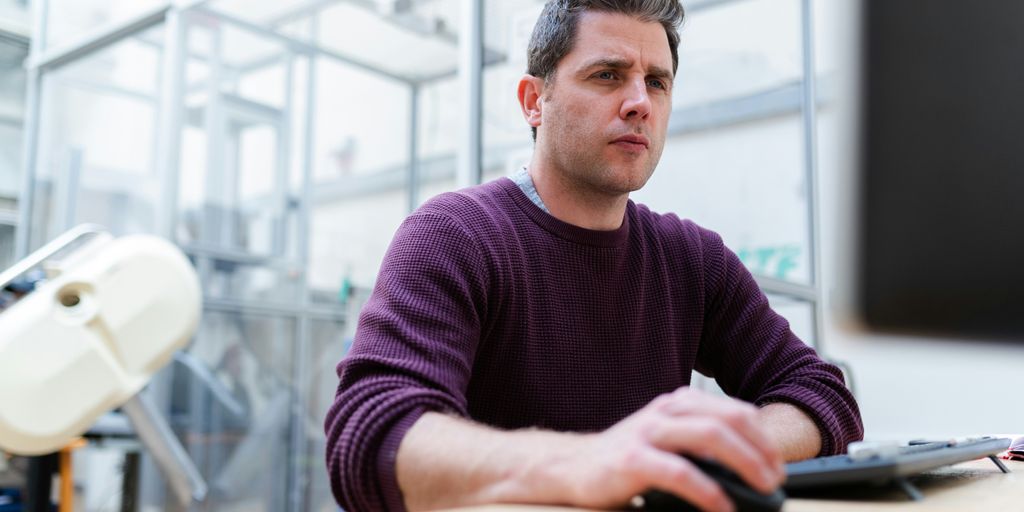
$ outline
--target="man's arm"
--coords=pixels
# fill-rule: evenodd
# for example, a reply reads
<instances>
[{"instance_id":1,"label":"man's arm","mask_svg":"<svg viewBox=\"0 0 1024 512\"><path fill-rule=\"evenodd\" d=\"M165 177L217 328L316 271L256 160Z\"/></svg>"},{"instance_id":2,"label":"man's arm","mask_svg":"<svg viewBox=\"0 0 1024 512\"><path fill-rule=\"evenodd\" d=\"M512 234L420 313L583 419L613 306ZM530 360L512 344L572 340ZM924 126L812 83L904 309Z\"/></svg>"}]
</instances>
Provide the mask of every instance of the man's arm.
<instances>
[{"instance_id":1,"label":"man's arm","mask_svg":"<svg viewBox=\"0 0 1024 512\"><path fill-rule=\"evenodd\" d=\"M399 228L381 266L374 291L361 313L352 348L338 366L339 382L336 398L325 418L326 448L325 456L333 494L340 505L347 510L400 511L405 507L395 473L397 450L406 433L426 411L444 411L467 416L465 393L480 336L480 307L486 307L487 279L475 241L449 217L437 214L436 198L405 220Z\"/></svg>"},{"instance_id":2,"label":"man's arm","mask_svg":"<svg viewBox=\"0 0 1024 512\"><path fill-rule=\"evenodd\" d=\"M715 459L728 466L757 489L767 492L778 486L784 477L782 453L772 443L769 431L761 423L757 409L748 404L684 387L654 400L649 405L604 432L593 434L573 434L536 430L501 431L437 413L425 413L407 433L398 450L396 475L409 511L491 503L523 503L558 504L597 508L623 507L634 496L653 488L669 491L707 510L730 510L730 504L718 486L678 454Z\"/></svg>"},{"instance_id":3,"label":"man's arm","mask_svg":"<svg viewBox=\"0 0 1024 512\"><path fill-rule=\"evenodd\" d=\"M807 414L797 407L787 403L772 403L766 405L759 410L760 421L765 428L775 447L777 447L787 462L803 460L814 457L821 451L822 443L822 433L814 422Z\"/></svg>"},{"instance_id":4,"label":"man's arm","mask_svg":"<svg viewBox=\"0 0 1024 512\"><path fill-rule=\"evenodd\" d=\"M862 439L863 427L858 407L838 368L820 358L816 351L793 334L788 322L773 310L751 274L714 232L698 228L702 241L706 280L705 322L697 360L697 371L714 378L728 395L768 408L773 425L785 425L774 432L790 460L843 453L848 443ZM777 416L782 407L774 404L789 404L788 412ZM813 446L819 447L815 453L808 450Z\"/></svg>"}]
</instances>

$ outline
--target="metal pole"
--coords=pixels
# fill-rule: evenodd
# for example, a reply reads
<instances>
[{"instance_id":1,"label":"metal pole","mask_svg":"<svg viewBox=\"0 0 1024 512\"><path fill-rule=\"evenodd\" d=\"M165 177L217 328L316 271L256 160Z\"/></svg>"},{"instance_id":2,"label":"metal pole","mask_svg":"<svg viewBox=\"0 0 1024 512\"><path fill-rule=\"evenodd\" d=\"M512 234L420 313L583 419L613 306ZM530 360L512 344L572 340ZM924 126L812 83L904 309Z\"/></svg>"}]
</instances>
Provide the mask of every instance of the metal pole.
<instances>
[{"instance_id":1,"label":"metal pole","mask_svg":"<svg viewBox=\"0 0 1024 512\"><path fill-rule=\"evenodd\" d=\"M459 77L464 94L461 109L463 113L461 141L459 145L456 187L461 188L477 184L481 181L482 60L482 2L478 0L462 0L461 17L463 21L460 32L459 45L460 56L459 67Z\"/></svg>"},{"instance_id":2,"label":"metal pole","mask_svg":"<svg viewBox=\"0 0 1024 512\"><path fill-rule=\"evenodd\" d=\"M288 48L282 58L285 69L284 88L285 93L284 104L281 115L277 119L276 125L277 141L277 149L275 166L276 176L275 189L272 193L272 210L275 214L272 223L272 253L274 257L287 258L287 230L290 198L289 185L289 170L291 162L292 147L292 125L294 70L294 53Z\"/></svg>"},{"instance_id":3,"label":"metal pole","mask_svg":"<svg viewBox=\"0 0 1024 512\"><path fill-rule=\"evenodd\" d=\"M58 229L61 232L68 230L75 226L77 213L77 200L80 187L80 180L83 163L83 150L78 147L73 147L68 152L68 160L66 164L66 169L65 184L63 188L63 193L55 196L59 198L63 195L63 204L59 206L57 210L61 212L61 215L55 215L56 221L60 223Z\"/></svg>"},{"instance_id":4,"label":"metal pole","mask_svg":"<svg viewBox=\"0 0 1024 512\"><path fill-rule=\"evenodd\" d=\"M29 67L52 70L67 64L78 61L86 57L120 42L132 35L137 34L164 21L167 11L171 9L171 5L163 5L146 11L131 19L106 28L101 32L88 35L75 41L67 46L62 46L51 51L48 49L41 53L33 55L29 62Z\"/></svg>"},{"instance_id":5,"label":"metal pole","mask_svg":"<svg viewBox=\"0 0 1024 512\"><path fill-rule=\"evenodd\" d=\"M301 403L303 395L300 380L303 361L301 355L307 334L305 312L300 312L296 317L294 336L296 342L292 367L293 399L291 403L287 473L286 484L287 510L297 512L303 509L304 488L302 474L304 457L302 451L305 444L305 436ZM286 229L288 222L290 189L289 174L292 133L293 88L295 79L294 55L289 48L284 56L286 69L284 86L285 92L283 113L278 126L278 145L277 180L274 201L278 214L274 222L274 254L283 258L287 256L287 242ZM305 305L307 272L303 270L297 278L297 304ZM306 264L302 261L297 267L305 270Z\"/></svg>"},{"instance_id":6,"label":"metal pole","mask_svg":"<svg viewBox=\"0 0 1024 512\"><path fill-rule=\"evenodd\" d=\"M187 58L185 45L187 18L181 6L173 6L165 12L162 45L158 46L160 59L157 99L157 124L155 132L153 166L160 193L156 206L155 234L176 243L177 208L180 168L181 134L183 122L184 66ZM163 504L165 499L165 485L158 472L160 464L153 454L143 450L135 456L135 480L133 493L136 497L131 504L123 503L122 509L132 505L131 511L144 508L140 500L147 501L147 505ZM172 389L172 372L169 367L154 375L145 389L141 391L157 410L169 414ZM126 481L131 473L126 471ZM127 481L124 489L130 489Z\"/></svg>"},{"instance_id":7,"label":"metal pole","mask_svg":"<svg viewBox=\"0 0 1024 512\"><path fill-rule=\"evenodd\" d=\"M307 54L307 75L305 93L304 137L302 149L302 173L296 238L298 266L301 270L298 287L300 312L296 317L296 347L293 364L293 398L291 408L290 457L288 489L288 509L293 512L298 512L307 508L306 498L309 479L306 474L309 468L305 451L307 444L306 428L305 397L310 390L305 380L308 372L311 320L308 309L309 303L308 269L309 265L309 227L311 220L314 140L315 120L314 98L316 91L316 54ZM317 39L316 29L317 25L315 15L312 20L311 39L314 43Z\"/></svg>"},{"instance_id":8,"label":"metal pole","mask_svg":"<svg viewBox=\"0 0 1024 512\"><path fill-rule=\"evenodd\" d=\"M207 103L205 107L205 129L207 138L206 157L205 196L201 201L203 208L202 212L201 239L204 244L213 247L226 247L235 248L223 225L229 222L226 204L226 175L231 172L226 167L226 153L228 146L225 141L226 129L224 106L220 91L221 83L224 78L222 56L223 27L219 24L210 27L211 36L209 70L207 80Z\"/></svg>"},{"instance_id":9,"label":"metal pole","mask_svg":"<svg viewBox=\"0 0 1024 512\"><path fill-rule=\"evenodd\" d=\"M813 346L820 350L824 334L823 306L824 292L821 280L820 220L817 149L816 104L816 80L814 44L812 0L802 0L803 85L802 92L804 136L804 155L807 190L810 257L811 283L816 291L817 299L813 303L814 335Z\"/></svg>"},{"instance_id":10,"label":"metal pole","mask_svg":"<svg viewBox=\"0 0 1024 512\"><path fill-rule=\"evenodd\" d=\"M408 213L413 212L419 204L420 175L418 152L418 134L420 85L412 85L410 88L410 103L409 154L408 197Z\"/></svg>"},{"instance_id":11,"label":"metal pole","mask_svg":"<svg viewBox=\"0 0 1024 512\"><path fill-rule=\"evenodd\" d=\"M161 192L156 229L156 233L172 242L176 240L177 207L181 145L181 136L184 104L182 100L184 86L185 42L186 34L182 11L172 7L167 13L164 30L164 44L160 75L160 98L156 147L155 169Z\"/></svg>"},{"instance_id":12,"label":"metal pole","mask_svg":"<svg viewBox=\"0 0 1024 512\"><path fill-rule=\"evenodd\" d=\"M26 114L24 128L22 179L21 191L18 200L18 219L15 238L15 261L25 257L30 251L30 234L35 188L35 172L38 148L42 78L40 68L30 67L27 72ZM43 53L47 32L49 0L39 0L32 3L33 15L33 37L30 44L30 62L36 59Z\"/></svg>"},{"instance_id":13,"label":"metal pole","mask_svg":"<svg viewBox=\"0 0 1024 512\"><path fill-rule=\"evenodd\" d=\"M158 409L144 393L138 393L122 405L122 410L131 421L138 437L163 472L173 493L181 505L188 505L194 501L200 502L205 499L207 492L206 482Z\"/></svg>"}]
</instances>

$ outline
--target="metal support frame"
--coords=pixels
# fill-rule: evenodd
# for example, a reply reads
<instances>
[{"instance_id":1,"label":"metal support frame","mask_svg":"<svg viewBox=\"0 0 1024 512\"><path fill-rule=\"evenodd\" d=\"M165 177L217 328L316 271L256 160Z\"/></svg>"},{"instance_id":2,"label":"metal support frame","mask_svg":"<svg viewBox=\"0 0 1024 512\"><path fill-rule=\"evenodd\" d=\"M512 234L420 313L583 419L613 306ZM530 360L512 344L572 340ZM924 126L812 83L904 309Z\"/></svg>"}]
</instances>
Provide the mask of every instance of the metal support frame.
<instances>
[{"instance_id":1,"label":"metal support frame","mask_svg":"<svg viewBox=\"0 0 1024 512\"><path fill-rule=\"evenodd\" d=\"M18 226L18 218L16 212L11 212L3 210L0 210L0 226Z\"/></svg>"},{"instance_id":2,"label":"metal support frame","mask_svg":"<svg viewBox=\"0 0 1024 512\"><path fill-rule=\"evenodd\" d=\"M18 231L18 249L20 257L27 254L31 245L30 230L34 199L40 135L39 128L42 95L41 86L47 74L108 48L127 38L164 23L162 66L159 72L158 137L152 162L162 191L156 229L157 233L173 241L177 225L178 170L180 166L181 128L183 121L185 37L188 11L202 7L203 2L183 2L149 11L125 22L94 33L72 45L43 52L38 44L32 47L33 53L28 62L28 100L23 183L18 217L24 229ZM207 300L207 311L244 311L256 315L269 314L291 318L297 320L295 364L291 371L296 378L305 374L306 356L311 320L319 318L332 321L343 320L346 316L335 308L309 306L306 285L304 280L301 289L302 299L299 304L256 304L245 301ZM293 454L287 467L288 494L279 496L279 505L287 504L287 510L301 510L305 496L305 454L300 451L306 444L305 411L295 410L290 445ZM308 226L310 213L313 117L311 105L307 104L306 132L307 136L303 159L304 175L298 238L299 253L291 268L304 268L308 258ZM290 136L279 132L278 175L276 182L275 205L283 218L287 213L289 152ZM310 63L307 91L311 102L315 86L315 56L323 55L360 67L357 63L288 39L285 47L293 53L307 56ZM47 0L34 3L37 41L45 40ZM275 238L275 259L284 265L284 239L280 232ZM156 400L157 408L166 407L167 386L165 382ZM292 389L294 404L301 409L303 387ZM208 254L197 258L199 269L210 268L205 262L218 255ZM257 259L264 264L266 259L249 254L240 254L241 259ZM57 217L58 222L73 216L73 209ZM279 127L287 130L290 117L286 115ZM264 30L256 30L259 34L280 39ZM74 195L76 187L70 186L66 192ZM242 23L241 29L256 28Z\"/></svg>"},{"instance_id":3,"label":"metal support frame","mask_svg":"<svg viewBox=\"0 0 1024 512\"><path fill-rule=\"evenodd\" d=\"M165 23L159 86L159 104L157 138L155 149L155 169L162 193L161 202L170 207L159 210L156 225L158 234L170 240L175 240L177 217L174 212L177 206L179 181L177 172L180 167L181 133L184 120L183 111L186 40L187 34L182 11L172 10L167 13Z\"/></svg>"},{"instance_id":4,"label":"metal support frame","mask_svg":"<svg viewBox=\"0 0 1024 512\"><path fill-rule=\"evenodd\" d=\"M178 198L181 139L181 130L184 120L182 109L184 94L185 56L187 49L186 40L187 34L183 11L171 8L166 15L160 48L160 63L157 94L157 128L154 132L154 158L152 162L161 195L158 201L166 207L156 209L155 229L157 234L169 240L174 240L177 226L176 210ZM159 499L164 496L164 487L158 475L159 463L152 453L139 453L134 477L138 482L134 503L142 496ZM166 411L170 409L172 388L172 374L168 371L156 374L144 392L157 410Z\"/></svg>"},{"instance_id":5,"label":"metal support frame","mask_svg":"<svg viewBox=\"0 0 1024 512\"><path fill-rule=\"evenodd\" d=\"M412 85L410 88L410 109L409 132L408 165L408 213L412 212L419 206L420 170L418 139L419 132L418 129L419 121L420 85Z\"/></svg>"},{"instance_id":6,"label":"metal support frame","mask_svg":"<svg viewBox=\"0 0 1024 512\"><path fill-rule=\"evenodd\" d=\"M221 31L212 31L210 44L209 69L206 92L208 99L205 106L204 121L204 130L209 139L208 148L225 148L226 125L223 101L218 101L220 94L220 85L224 75L221 54ZM204 206L211 199L217 206L226 203L225 183L226 179L222 172L213 172L213 170L227 169L225 151L216 150L206 152L206 161L205 192L207 200L203 202ZM218 240L234 241L231 229L231 219L218 218L214 220L212 211L202 211L203 224L199 238L205 245L216 246ZM200 274L202 282L208 283L211 276ZM216 227L218 232L213 232L212 227Z\"/></svg>"},{"instance_id":7,"label":"metal support frame","mask_svg":"<svg viewBox=\"0 0 1024 512\"><path fill-rule=\"evenodd\" d=\"M30 68L42 70L52 70L71 62L76 61L121 41L125 38L162 23L171 9L171 5L165 5L154 9L150 9L124 22L113 26L113 28L104 27L73 42L55 49L48 49L41 53L31 56L28 64ZM36 40L45 41L45 36Z\"/></svg>"},{"instance_id":8,"label":"metal support frame","mask_svg":"<svg viewBox=\"0 0 1024 512\"><path fill-rule=\"evenodd\" d=\"M55 188L55 195L59 200L56 208L56 212L52 219L55 224L53 232L62 232L72 228L76 224L77 212L78 194L80 187L83 162L83 152L81 148L69 148L67 159L63 167L65 172L59 186Z\"/></svg>"},{"instance_id":9,"label":"metal support frame","mask_svg":"<svg viewBox=\"0 0 1024 512\"><path fill-rule=\"evenodd\" d=\"M310 55L322 55L356 68L377 75L386 77L401 83L408 83L412 82L411 78L392 73L369 64L335 52L319 47L315 45L274 31L215 9L199 7L195 10L217 18L220 21L230 24L283 44L292 52Z\"/></svg>"},{"instance_id":10,"label":"metal support frame","mask_svg":"<svg viewBox=\"0 0 1024 512\"><path fill-rule=\"evenodd\" d=\"M132 422L136 433L165 475L178 502L184 505L202 501L207 493L207 484L167 423L159 409L145 393L138 393L122 405L122 409Z\"/></svg>"},{"instance_id":11,"label":"metal support frame","mask_svg":"<svg viewBox=\"0 0 1024 512\"><path fill-rule=\"evenodd\" d=\"M341 54L317 46L315 33L309 42L284 35L259 25L206 7L204 0L185 1L147 11L125 22L79 39L75 44L42 51L39 44L33 45L29 61L22 194L19 202L18 259L30 252L29 224L33 214L42 86L45 74L165 22L163 60L160 79L159 135L155 163L161 186L163 207L157 217L157 233L173 240L176 232L177 172L180 167L181 127L186 118L183 105L187 15L194 11L281 44L290 53L308 58L306 90L305 137L302 149L303 186L297 222L298 268L305 269L309 258L309 224L314 197L312 185L314 110L310 106L315 94L317 58L324 57L410 86L409 165L398 174L408 185L407 205L410 212L419 204L420 184L426 179L434 179L438 162L450 167L457 162L456 180L459 187L479 183L482 171L482 72L493 57L485 54L483 44L483 1L461 0L458 77L463 87L462 126L457 159L433 159L429 162L419 159L419 115L422 85L452 76L450 72L431 77L403 77ZM802 106L805 148L804 156L808 188L812 279L810 286L757 277L764 290L813 303L815 310L815 346L822 337L819 228L815 111L818 95L814 65L811 0L802 0L804 80L797 99L796 91L776 92L775 111L752 103L746 111L742 104L694 107L685 111L705 117L675 114L669 133L684 133L762 117L792 113ZM297 395L306 392L300 378L308 369L310 322L316 319L340 320L346 317L335 308L315 306L309 303L308 276L303 275L298 303L284 304L208 298L204 307L209 311L244 311L250 314L284 316L296 319L296 344L292 369ZM305 504L304 454L300 452L307 437L300 427L303 404L297 403L292 410L287 508L300 511ZM33 2L35 26L33 31L38 41L46 41L48 0ZM690 13L730 3L734 0L695 0L687 6ZM208 267L213 254L196 257L201 270ZM312 9L328 4L320 0L313 0L306 5ZM279 254L275 264L286 265L284 254ZM216 123L217 115L207 117L207 123ZM239 259L256 257L238 252ZM285 170L291 165L289 159L284 160Z\"/></svg>"},{"instance_id":12,"label":"metal support frame","mask_svg":"<svg viewBox=\"0 0 1024 512\"><path fill-rule=\"evenodd\" d=\"M893 480L893 483L901 490L907 494L912 501L921 501L925 498L922 493L905 477L898 477Z\"/></svg>"},{"instance_id":13,"label":"metal support frame","mask_svg":"<svg viewBox=\"0 0 1024 512\"><path fill-rule=\"evenodd\" d=\"M459 146L456 186L460 188L478 184L481 178L482 126L482 28L483 7L481 0L461 0L461 36L459 43L460 58L459 63L459 78L463 89L461 134L462 142Z\"/></svg>"},{"instance_id":14,"label":"metal support frame","mask_svg":"<svg viewBox=\"0 0 1024 512\"><path fill-rule=\"evenodd\" d=\"M26 78L27 86L23 145L22 182L21 191L18 203L19 218L15 238L15 260L23 258L30 252L30 221L34 204L35 184L36 151L38 143L38 127L40 114L41 92L41 70L29 65ZM33 34L37 42L30 45L30 58L39 56L41 52L39 41L45 40L47 33L48 0L39 0L32 3Z\"/></svg>"},{"instance_id":15,"label":"metal support frame","mask_svg":"<svg viewBox=\"0 0 1024 512\"><path fill-rule=\"evenodd\" d=\"M1007 474L1011 472L1004 463L1000 460L998 456L994 455L988 455L988 459L992 461L1002 473Z\"/></svg>"},{"instance_id":16,"label":"metal support frame","mask_svg":"<svg viewBox=\"0 0 1024 512\"><path fill-rule=\"evenodd\" d=\"M298 318L296 338L298 343L293 369L298 399L293 402L291 436L290 482L288 486L290 511L306 510L306 498L309 479L305 477L304 469L306 437L302 428L305 415L303 398L309 391L309 386L301 377L308 374L310 336L312 320L308 281L309 243L309 227L311 219L313 148L313 134L315 130L315 110L311 107L316 88L316 57L309 54L306 58L306 82L305 86L306 106L303 121L303 146L301 150L302 179L301 198L297 226L298 259L304 275L299 287L301 314ZM316 39L316 22L311 28L311 35Z\"/></svg>"},{"instance_id":17,"label":"metal support frame","mask_svg":"<svg viewBox=\"0 0 1024 512\"><path fill-rule=\"evenodd\" d=\"M300 229L299 246L303 248L298 260L302 273L298 286L298 303L304 309L296 317L294 338L296 343L293 353L292 378L293 382L289 433L288 468L286 489L288 510L296 511L303 510L304 492L302 468L305 457L303 450L306 441L303 429L305 419L303 398L306 392L300 377L305 374L306 360L309 341L309 317L303 312L308 305L308 281L306 251L307 246L306 231ZM293 53L285 55L284 102L278 135L277 168L278 173L273 202L279 213L275 221L273 254L282 257L287 254L286 226L288 221L289 169L291 151L292 115L294 106L295 58ZM305 196L305 180L301 194Z\"/></svg>"},{"instance_id":18,"label":"metal support frame","mask_svg":"<svg viewBox=\"0 0 1024 512\"><path fill-rule=\"evenodd\" d=\"M811 277L811 285L814 289L816 296L812 303L814 323L814 335L813 346L820 349L824 338L824 321L822 300L824 295L821 273L820 221L816 110L817 82L815 67L815 59L812 0L801 0L803 61L802 66L803 72L802 107L804 130L804 163L807 189L808 241L811 253L810 263Z\"/></svg>"}]
</instances>

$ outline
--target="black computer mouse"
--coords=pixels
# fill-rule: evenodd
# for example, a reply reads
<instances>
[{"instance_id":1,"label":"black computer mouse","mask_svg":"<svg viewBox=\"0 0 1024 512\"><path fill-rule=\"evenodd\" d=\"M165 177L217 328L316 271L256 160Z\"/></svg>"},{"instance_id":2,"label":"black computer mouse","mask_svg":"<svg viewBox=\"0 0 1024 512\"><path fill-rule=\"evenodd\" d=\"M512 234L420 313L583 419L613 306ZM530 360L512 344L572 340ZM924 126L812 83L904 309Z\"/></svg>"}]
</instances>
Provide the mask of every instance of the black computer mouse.
<instances>
[{"instance_id":1,"label":"black computer mouse","mask_svg":"<svg viewBox=\"0 0 1024 512\"><path fill-rule=\"evenodd\" d=\"M780 510L786 497L785 493L780 489L770 494L763 494L752 488L732 471L717 463L709 461L686 457L718 484L733 503L737 512L776 512ZM672 494L652 489L643 495L643 509L653 511L667 511L678 512L699 511L696 507Z\"/></svg>"}]
</instances>

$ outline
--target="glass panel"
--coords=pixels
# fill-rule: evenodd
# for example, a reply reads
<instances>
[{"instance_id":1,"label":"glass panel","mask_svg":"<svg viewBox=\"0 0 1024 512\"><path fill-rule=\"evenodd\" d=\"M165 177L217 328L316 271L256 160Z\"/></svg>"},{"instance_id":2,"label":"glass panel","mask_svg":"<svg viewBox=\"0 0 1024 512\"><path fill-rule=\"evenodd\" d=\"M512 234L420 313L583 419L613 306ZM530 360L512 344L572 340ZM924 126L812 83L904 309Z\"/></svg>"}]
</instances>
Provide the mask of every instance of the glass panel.
<instances>
[{"instance_id":1,"label":"glass panel","mask_svg":"<svg viewBox=\"0 0 1024 512\"><path fill-rule=\"evenodd\" d=\"M308 22L315 19L319 46L368 66L411 79L417 79L453 72L457 65L457 41L459 26L459 0L434 0L427 2L391 1L381 2L254 2L247 0L213 0L210 5L216 10L307 40L311 32Z\"/></svg>"},{"instance_id":2,"label":"glass panel","mask_svg":"<svg viewBox=\"0 0 1024 512\"><path fill-rule=\"evenodd\" d=\"M309 432L312 432L306 448L306 465L304 469L308 484L307 495L309 500L306 510L313 511L333 512L337 510L330 488L327 473L324 469L325 439L322 427L326 418L326 413L333 402L338 382L338 377L335 370L336 365L348 350L354 333L354 321L348 329L342 321L314 320L311 324L311 333L308 366L307 394L305 404L308 414ZM358 312L358 306L348 310Z\"/></svg>"},{"instance_id":3,"label":"glass panel","mask_svg":"<svg viewBox=\"0 0 1024 512\"><path fill-rule=\"evenodd\" d=\"M239 96L263 106L280 108L285 105L287 81L288 50L280 41L268 35L222 21L211 23L201 14L190 14L189 46L193 63L204 66L204 73L211 75L205 80L192 83L209 88L215 86L223 94ZM216 80L216 84L209 81L210 76Z\"/></svg>"},{"instance_id":4,"label":"glass panel","mask_svg":"<svg viewBox=\"0 0 1024 512\"><path fill-rule=\"evenodd\" d=\"M279 19L290 17L295 13L304 11L302 2L296 1L248 0L212 0L208 4L211 8L223 13L257 23L262 26L270 27L276 24Z\"/></svg>"},{"instance_id":5,"label":"glass panel","mask_svg":"<svg viewBox=\"0 0 1024 512\"><path fill-rule=\"evenodd\" d=\"M282 461L288 461L289 405L292 395L292 352L295 345L295 323L293 319L244 313L208 311L204 314L195 343L174 362L171 419L173 427L210 487L210 494L199 510L284 510L288 465Z\"/></svg>"},{"instance_id":6,"label":"glass panel","mask_svg":"<svg viewBox=\"0 0 1024 512\"><path fill-rule=\"evenodd\" d=\"M503 175L509 175L529 162L534 147L530 129L523 117L517 98L517 90L519 79L525 70L505 65L486 69L484 75L484 95L486 108L484 109L483 166L484 181Z\"/></svg>"},{"instance_id":7,"label":"glass panel","mask_svg":"<svg viewBox=\"0 0 1024 512\"><path fill-rule=\"evenodd\" d=\"M33 248L73 225L82 222L93 222L106 226L115 234L155 231L155 210L160 194L154 170L157 106L156 78L160 63L159 49L141 41L143 34L138 38L130 38L43 76L37 157L36 214L33 218ZM159 32L162 27L155 27L148 32Z\"/></svg>"},{"instance_id":8,"label":"glass panel","mask_svg":"<svg viewBox=\"0 0 1024 512\"><path fill-rule=\"evenodd\" d=\"M271 266L257 258L249 258L244 253L220 252L186 247L185 250L200 273L203 292L205 297L213 299L223 299L261 303L276 303L293 304L298 300L301 274L299 263L280 262L275 266Z\"/></svg>"},{"instance_id":9,"label":"glass panel","mask_svg":"<svg viewBox=\"0 0 1024 512\"><path fill-rule=\"evenodd\" d=\"M449 176L439 179L433 179L421 182L419 190L420 204L442 193L457 189L454 177Z\"/></svg>"},{"instance_id":10,"label":"glass panel","mask_svg":"<svg viewBox=\"0 0 1024 512\"><path fill-rule=\"evenodd\" d=\"M0 19L5 20L10 30L18 31L27 34L30 29L30 12L28 0L0 0Z\"/></svg>"},{"instance_id":11,"label":"glass panel","mask_svg":"<svg viewBox=\"0 0 1024 512\"><path fill-rule=\"evenodd\" d=\"M0 198L11 200L17 198L21 185L21 176L22 129L20 124L6 124L0 121ZM0 209L5 209L2 201L0 201Z\"/></svg>"},{"instance_id":12,"label":"glass panel","mask_svg":"<svg viewBox=\"0 0 1024 512\"><path fill-rule=\"evenodd\" d=\"M408 159L411 90L407 85L378 75L363 71L329 58L318 58L317 63L317 77L315 103L317 112L314 135L314 153L315 157L314 180L319 183L328 182L354 175L377 174L400 174L407 171Z\"/></svg>"},{"instance_id":13,"label":"glass panel","mask_svg":"<svg viewBox=\"0 0 1024 512\"><path fill-rule=\"evenodd\" d=\"M455 71L458 63L459 0L436 0L429 2L380 2L375 4L359 2L338 2L320 11L318 18L319 45L378 69L415 80Z\"/></svg>"},{"instance_id":14,"label":"glass panel","mask_svg":"<svg viewBox=\"0 0 1024 512\"><path fill-rule=\"evenodd\" d=\"M112 227L115 233L155 230L158 209L177 207L176 238L199 271L206 301L200 331L190 349L165 372L174 385L169 396L173 425L210 485L210 497L198 510L287 510L288 485L313 469L302 466L300 475L290 473L306 446L317 441L311 412L302 417L293 405L308 395L313 405L323 401L309 382L294 382L294 355L305 341L297 339L306 267L299 238L306 142L306 113L313 103L306 95L307 58L295 55L276 39L195 10L184 17L186 36L184 99L180 120L181 145L177 205L166 205L155 172L154 150L158 139L158 89L163 28L159 26L43 75L34 225L43 226L35 236L36 246L69 224L91 219ZM364 126L377 110L342 110L354 126L348 133L371 132L367 153L354 170L372 175L384 168L405 167L406 156L393 157L393 147L381 148L379 131L393 126L396 118L408 123L408 88L399 87L400 99L383 107L402 113L379 118L382 128ZM156 474L157 487L142 489L144 500L162 509L175 509L174 499L153 491L163 484ZM358 92L367 98L387 89L388 84L373 83ZM399 128L390 141L407 148L408 128ZM327 82L323 95L335 94L339 84ZM361 304L365 296L354 294L352 304ZM322 457L316 457L317 470L322 472ZM336 119L327 119L324 126L337 125ZM5 234L0 229L0 253Z\"/></svg>"},{"instance_id":15,"label":"glass panel","mask_svg":"<svg viewBox=\"0 0 1024 512\"><path fill-rule=\"evenodd\" d=\"M28 51L27 44L4 37L0 37L0 269L5 269L13 263L14 251L14 228L10 225L15 223L17 218L17 199L21 188L22 172L23 131L25 106L26 76L24 64ZM0 2L0 20L6 17L12 23L18 21L12 19L24 6L17 2Z\"/></svg>"},{"instance_id":16,"label":"glass panel","mask_svg":"<svg viewBox=\"0 0 1024 512\"><path fill-rule=\"evenodd\" d=\"M0 224L0 269L8 269L14 262L15 229L13 225Z\"/></svg>"},{"instance_id":17,"label":"glass panel","mask_svg":"<svg viewBox=\"0 0 1024 512\"><path fill-rule=\"evenodd\" d=\"M182 135L182 167L178 205L181 210L177 240L188 247L234 251L271 257L294 255L294 237L286 237L285 222L292 209L288 198L289 132L289 96L294 77L289 54L278 42L261 34L244 31L228 23L213 23L199 15L189 16L188 35L189 59L186 65L186 123Z\"/></svg>"},{"instance_id":18,"label":"glass panel","mask_svg":"<svg viewBox=\"0 0 1024 512\"><path fill-rule=\"evenodd\" d=\"M454 77L429 83L420 88L420 104L418 134L418 141L421 159L427 162L440 158L449 158L454 159L459 138L459 118L460 85Z\"/></svg>"},{"instance_id":19,"label":"glass panel","mask_svg":"<svg viewBox=\"0 0 1024 512\"><path fill-rule=\"evenodd\" d=\"M749 94L799 82L802 76L801 57L800 5L798 0L737 0L690 12L680 33L679 66L673 100L674 106L701 104Z\"/></svg>"},{"instance_id":20,"label":"glass panel","mask_svg":"<svg viewBox=\"0 0 1024 512\"><path fill-rule=\"evenodd\" d=\"M457 164L457 146L461 136L459 113L461 109L458 80L454 78L440 80L421 86L419 98L419 113L417 130L419 158L419 177L417 201L418 205L438 194L455 188L455 171Z\"/></svg>"},{"instance_id":21,"label":"glass panel","mask_svg":"<svg viewBox=\"0 0 1024 512\"><path fill-rule=\"evenodd\" d=\"M107 27L124 22L144 13L171 2L167 0L48 0L46 39L41 41L43 48L63 47L73 44Z\"/></svg>"},{"instance_id":22,"label":"glass panel","mask_svg":"<svg viewBox=\"0 0 1024 512\"><path fill-rule=\"evenodd\" d=\"M329 58L318 58L317 65L314 135L314 200L310 230L309 282L318 301L346 301L349 294L372 287L382 258L395 230L408 212L409 134L411 89L405 84L362 71Z\"/></svg>"},{"instance_id":23,"label":"glass panel","mask_svg":"<svg viewBox=\"0 0 1024 512\"><path fill-rule=\"evenodd\" d=\"M0 38L0 84L0 112L5 118L12 117L21 117L24 112L24 100L26 81L24 62L28 54L27 40L23 43L15 42L6 38Z\"/></svg>"},{"instance_id":24,"label":"glass panel","mask_svg":"<svg viewBox=\"0 0 1024 512\"><path fill-rule=\"evenodd\" d=\"M790 324L791 330L802 340L807 344L813 346L814 342L814 316L813 305L808 302L781 296L768 294L769 302L773 310L786 319Z\"/></svg>"},{"instance_id":25,"label":"glass panel","mask_svg":"<svg viewBox=\"0 0 1024 512\"><path fill-rule=\"evenodd\" d=\"M407 188L403 187L377 191L358 197L353 196L334 203L317 205L313 212L310 228L310 247L309 280L311 287L322 292L319 296L332 301L347 301L349 295L367 293L374 285L381 262L395 232L407 214Z\"/></svg>"}]
</instances>

